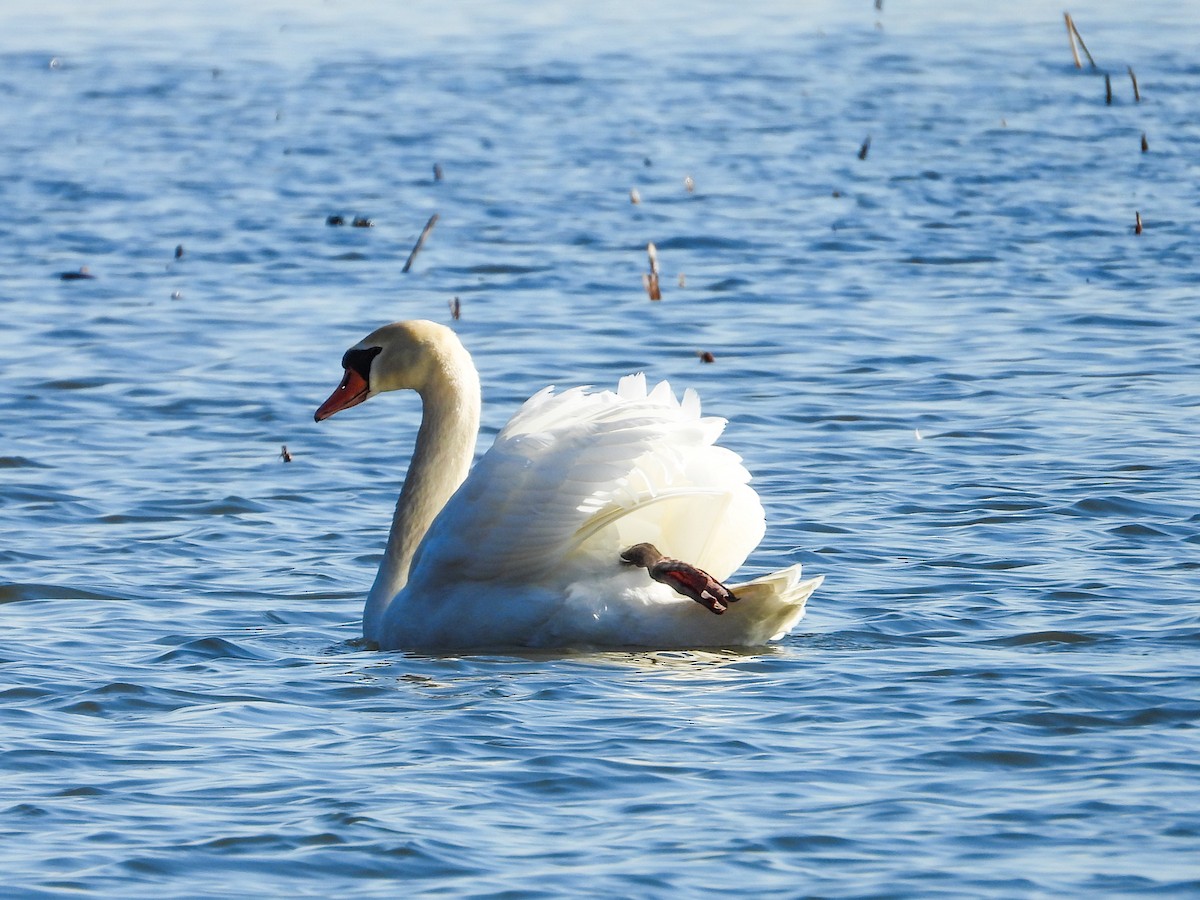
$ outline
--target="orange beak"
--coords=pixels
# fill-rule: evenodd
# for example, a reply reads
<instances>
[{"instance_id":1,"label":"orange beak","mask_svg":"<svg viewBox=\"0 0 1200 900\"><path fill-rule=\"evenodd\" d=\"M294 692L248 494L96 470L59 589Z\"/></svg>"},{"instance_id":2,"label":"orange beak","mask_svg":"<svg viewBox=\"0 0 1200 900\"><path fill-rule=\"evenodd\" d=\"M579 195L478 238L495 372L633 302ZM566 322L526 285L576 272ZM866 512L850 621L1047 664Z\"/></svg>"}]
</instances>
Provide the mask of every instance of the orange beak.
<instances>
[{"instance_id":1,"label":"orange beak","mask_svg":"<svg viewBox=\"0 0 1200 900\"><path fill-rule=\"evenodd\" d=\"M319 422L342 410L350 408L363 402L367 399L369 389L366 381L355 370L347 368L341 382L324 403L319 407L314 416L314 420Z\"/></svg>"}]
</instances>

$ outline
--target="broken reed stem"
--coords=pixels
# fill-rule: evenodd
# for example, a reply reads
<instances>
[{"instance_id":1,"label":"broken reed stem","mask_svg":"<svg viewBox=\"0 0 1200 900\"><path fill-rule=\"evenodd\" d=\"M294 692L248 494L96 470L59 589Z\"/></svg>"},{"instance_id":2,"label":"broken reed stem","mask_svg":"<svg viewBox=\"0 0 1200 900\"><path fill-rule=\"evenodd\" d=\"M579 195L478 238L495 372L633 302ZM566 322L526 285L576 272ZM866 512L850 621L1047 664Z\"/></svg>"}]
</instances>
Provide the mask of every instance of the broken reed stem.
<instances>
[{"instance_id":1,"label":"broken reed stem","mask_svg":"<svg viewBox=\"0 0 1200 900\"><path fill-rule=\"evenodd\" d=\"M1076 68L1081 70L1082 64L1076 47L1075 36L1075 31L1071 17L1068 12L1064 12L1064 17L1071 51Z\"/></svg>"},{"instance_id":2,"label":"broken reed stem","mask_svg":"<svg viewBox=\"0 0 1200 900\"><path fill-rule=\"evenodd\" d=\"M1142 221L1140 216L1140 212L1135 211L1135 234L1141 235L1143 231L1143 226Z\"/></svg>"},{"instance_id":3,"label":"broken reed stem","mask_svg":"<svg viewBox=\"0 0 1200 900\"><path fill-rule=\"evenodd\" d=\"M1105 73L1106 99L1106 105L1112 105L1112 93L1111 80L1109 75Z\"/></svg>"},{"instance_id":4,"label":"broken reed stem","mask_svg":"<svg viewBox=\"0 0 1200 900\"><path fill-rule=\"evenodd\" d=\"M1140 93L1136 76L1134 72L1130 66L1127 66L1128 73L1131 79L1135 101L1136 102L1140 102Z\"/></svg>"},{"instance_id":5,"label":"broken reed stem","mask_svg":"<svg viewBox=\"0 0 1200 900\"><path fill-rule=\"evenodd\" d=\"M426 239L438 220L439 216L435 213L430 218L423 229L414 246L402 270L403 273L407 273L421 249Z\"/></svg>"},{"instance_id":6,"label":"broken reed stem","mask_svg":"<svg viewBox=\"0 0 1200 900\"><path fill-rule=\"evenodd\" d=\"M656 244L648 241L647 250L650 272L642 275L643 286L651 301L661 301L661 293L659 279L659 269Z\"/></svg>"},{"instance_id":7,"label":"broken reed stem","mask_svg":"<svg viewBox=\"0 0 1200 900\"><path fill-rule=\"evenodd\" d=\"M1090 64L1093 69L1097 68L1095 61L1082 38L1072 18L1068 13L1064 13L1068 25L1073 35L1074 40L1078 41L1079 46L1087 57ZM1077 67L1081 68L1077 54L1075 58Z\"/></svg>"},{"instance_id":8,"label":"broken reed stem","mask_svg":"<svg viewBox=\"0 0 1200 900\"><path fill-rule=\"evenodd\" d=\"M1144 131L1141 136L1141 152L1144 153L1148 152L1149 148L1147 137Z\"/></svg>"}]
</instances>

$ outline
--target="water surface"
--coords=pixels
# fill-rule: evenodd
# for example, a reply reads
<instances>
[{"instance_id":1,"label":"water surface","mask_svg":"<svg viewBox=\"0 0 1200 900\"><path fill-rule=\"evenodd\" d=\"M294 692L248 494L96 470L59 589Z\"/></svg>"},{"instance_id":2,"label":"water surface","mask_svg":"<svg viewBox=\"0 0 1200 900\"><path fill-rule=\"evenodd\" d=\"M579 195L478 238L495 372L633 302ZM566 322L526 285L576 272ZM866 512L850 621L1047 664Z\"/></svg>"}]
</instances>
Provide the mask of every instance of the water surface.
<instances>
[{"instance_id":1,"label":"water surface","mask_svg":"<svg viewBox=\"0 0 1200 900\"><path fill-rule=\"evenodd\" d=\"M204 13L150 0L87 7L59 0L34 12L0 11L0 202L0 661L0 862L7 896L565 896L1194 896L1200 889L1198 513L1197 95L1196 30L1184 4L1095 2L1072 12L1114 91L1106 105L1103 74L1073 68L1059 11L1029 3L949 12L932 3L729 6L412 5L399 13L357 3L209 4ZM354 639L420 412L415 397L390 396L317 427L311 413L337 381L340 353L379 323L420 316L449 323L452 298L484 381L484 446L520 402L547 383L610 385L630 370L696 387L755 476L770 522L748 574L797 561L828 578L796 632L777 645L748 651L436 655L368 652ZM659 246L664 300L651 304L640 287L648 240ZM400 271L425 221L441 218L409 274ZM329 214L371 217L373 229L326 227ZM86 265L94 280L59 280Z\"/></svg>"}]
</instances>

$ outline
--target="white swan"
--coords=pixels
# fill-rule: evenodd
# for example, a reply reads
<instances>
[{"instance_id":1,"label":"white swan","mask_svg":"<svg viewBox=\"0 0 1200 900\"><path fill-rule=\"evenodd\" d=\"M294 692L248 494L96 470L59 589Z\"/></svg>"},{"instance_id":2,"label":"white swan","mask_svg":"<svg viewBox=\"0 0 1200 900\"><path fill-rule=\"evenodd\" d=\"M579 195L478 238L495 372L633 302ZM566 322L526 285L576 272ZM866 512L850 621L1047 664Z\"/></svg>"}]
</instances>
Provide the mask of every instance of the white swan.
<instances>
[{"instance_id":1,"label":"white swan","mask_svg":"<svg viewBox=\"0 0 1200 900\"><path fill-rule=\"evenodd\" d=\"M700 416L699 398L689 389L679 402L664 381L648 392L643 374L623 377L616 393L542 389L519 409L472 471L480 411L480 382L470 356L451 329L425 320L380 327L344 354L344 379L314 415L317 422L385 391L413 388L423 400L423 417L381 565L364 607L363 636L385 649L426 648L617 646L676 648L758 645L785 635L803 615L806 600L823 578L801 580L799 564L730 588L740 601L720 617L650 577L646 569L621 564L621 550L646 541L724 581L758 544L765 530L763 510L737 455L714 444L726 420Z\"/></svg>"}]
</instances>

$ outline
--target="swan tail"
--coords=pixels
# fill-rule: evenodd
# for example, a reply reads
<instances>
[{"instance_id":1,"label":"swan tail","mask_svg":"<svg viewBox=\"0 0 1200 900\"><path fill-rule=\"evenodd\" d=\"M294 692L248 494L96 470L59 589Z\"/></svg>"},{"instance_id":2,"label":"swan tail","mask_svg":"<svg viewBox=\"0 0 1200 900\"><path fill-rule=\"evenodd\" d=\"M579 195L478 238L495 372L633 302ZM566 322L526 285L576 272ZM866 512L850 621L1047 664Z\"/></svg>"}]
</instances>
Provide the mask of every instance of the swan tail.
<instances>
[{"instance_id":1,"label":"swan tail","mask_svg":"<svg viewBox=\"0 0 1200 900\"><path fill-rule=\"evenodd\" d=\"M802 580L802 566L797 564L740 584L729 584L728 588L738 600L733 609L734 613L753 619L755 632L761 635L764 640L776 640L788 633L804 615L807 600L823 581L824 576Z\"/></svg>"}]
</instances>

